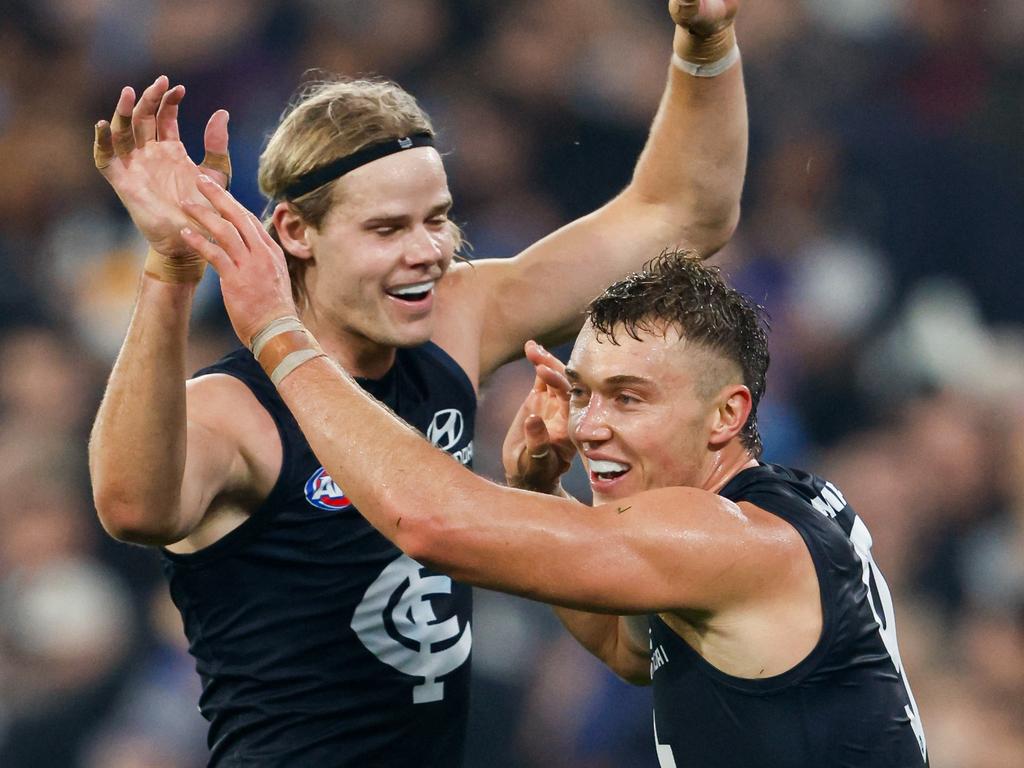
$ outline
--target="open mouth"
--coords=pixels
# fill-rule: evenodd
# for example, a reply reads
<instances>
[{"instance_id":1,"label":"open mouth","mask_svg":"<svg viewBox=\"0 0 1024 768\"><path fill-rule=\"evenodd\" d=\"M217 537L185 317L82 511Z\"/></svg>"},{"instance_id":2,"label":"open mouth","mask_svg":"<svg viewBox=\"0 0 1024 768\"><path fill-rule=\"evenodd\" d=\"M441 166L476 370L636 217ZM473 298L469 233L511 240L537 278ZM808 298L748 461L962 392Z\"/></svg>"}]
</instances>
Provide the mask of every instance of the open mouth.
<instances>
[{"instance_id":1,"label":"open mouth","mask_svg":"<svg viewBox=\"0 0 1024 768\"><path fill-rule=\"evenodd\" d=\"M412 303L421 302L428 298L432 293L436 281L431 280L403 286L386 290L386 293L393 298Z\"/></svg>"},{"instance_id":2,"label":"open mouth","mask_svg":"<svg viewBox=\"0 0 1024 768\"><path fill-rule=\"evenodd\" d=\"M630 467L627 465L612 461L602 460L589 460L589 468L592 480L607 482L614 480L622 476L629 471Z\"/></svg>"}]
</instances>

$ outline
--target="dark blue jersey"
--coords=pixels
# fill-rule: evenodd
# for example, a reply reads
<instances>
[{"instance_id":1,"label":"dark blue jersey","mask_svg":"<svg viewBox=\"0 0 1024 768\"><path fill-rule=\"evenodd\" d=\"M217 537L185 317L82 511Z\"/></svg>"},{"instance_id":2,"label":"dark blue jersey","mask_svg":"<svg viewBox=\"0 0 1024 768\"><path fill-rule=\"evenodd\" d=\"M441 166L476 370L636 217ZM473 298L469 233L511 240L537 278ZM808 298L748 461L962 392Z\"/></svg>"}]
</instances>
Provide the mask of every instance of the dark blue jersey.
<instances>
[{"instance_id":1,"label":"dark blue jersey","mask_svg":"<svg viewBox=\"0 0 1024 768\"><path fill-rule=\"evenodd\" d=\"M821 637L812 652L790 671L767 679L741 679L723 673L707 662L657 616L650 619L657 750L663 768L695 766L702 768L917 768L927 765L924 734L898 651L890 592L871 557L871 535L835 486L811 474L764 463L739 473L720 493L735 502L746 501L784 519L800 533L812 557L820 586L823 617Z\"/></svg>"},{"instance_id":2,"label":"dark blue jersey","mask_svg":"<svg viewBox=\"0 0 1024 768\"><path fill-rule=\"evenodd\" d=\"M242 525L197 554L179 555L164 551L164 568L204 687L198 707L210 723L211 766L316 766L320 768L460 767L468 712L471 589L417 564L374 530L320 464L278 393L249 352L241 348L198 374L226 373L244 382L274 419L283 445L282 472L267 499ZM437 345L397 351L396 363L383 379L359 384L463 464L471 464L476 398L466 374Z\"/></svg>"}]
</instances>

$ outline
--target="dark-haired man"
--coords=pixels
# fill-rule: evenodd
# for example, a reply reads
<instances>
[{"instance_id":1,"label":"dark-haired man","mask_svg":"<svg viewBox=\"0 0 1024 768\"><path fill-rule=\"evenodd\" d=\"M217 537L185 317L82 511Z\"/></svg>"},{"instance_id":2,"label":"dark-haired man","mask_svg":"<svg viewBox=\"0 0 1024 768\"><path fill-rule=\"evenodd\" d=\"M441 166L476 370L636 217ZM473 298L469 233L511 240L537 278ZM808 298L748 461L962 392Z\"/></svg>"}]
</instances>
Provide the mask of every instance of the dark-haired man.
<instances>
[{"instance_id":1,"label":"dark-haired man","mask_svg":"<svg viewBox=\"0 0 1024 768\"><path fill-rule=\"evenodd\" d=\"M663 768L679 764L774 768L821 766L861 767L928 765L924 734L897 647L890 593L871 556L871 536L837 488L814 475L761 462L756 416L768 364L767 343L757 307L722 282L717 270L684 253L668 253L596 298L564 372L537 347L528 351L541 377L520 414L506 449L507 470L525 476L523 461L563 466L565 439L571 440L588 469L596 506L494 485L463 469L374 402L327 356L295 317L291 297L273 277L284 270L284 256L223 190L206 180L199 187L217 210L188 206L216 244L190 231L185 238L221 275L226 306L240 340L257 339L256 352L318 455L372 525L411 557L466 582L556 604L575 637L625 679L654 683L656 748ZM267 339L278 339L281 348L266 356Z\"/></svg>"}]
</instances>

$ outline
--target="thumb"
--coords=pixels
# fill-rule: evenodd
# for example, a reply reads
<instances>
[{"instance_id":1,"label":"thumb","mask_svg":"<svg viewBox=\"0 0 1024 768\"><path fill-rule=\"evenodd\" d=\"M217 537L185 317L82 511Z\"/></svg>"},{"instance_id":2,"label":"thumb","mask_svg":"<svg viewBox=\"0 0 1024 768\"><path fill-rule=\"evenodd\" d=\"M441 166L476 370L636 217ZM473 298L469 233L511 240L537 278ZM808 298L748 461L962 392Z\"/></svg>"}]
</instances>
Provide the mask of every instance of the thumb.
<instances>
[{"instance_id":1,"label":"thumb","mask_svg":"<svg viewBox=\"0 0 1024 768\"><path fill-rule=\"evenodd\" d=\"M693 19L697 14L700 8L700 0L670 0L669 5L669 12L674 22L678 24L683 24Z\"/></svg>"},{"instance_id":2,"label":"thumb","mask_svg":"<svg viewBox=\"0 0 1024 768\"><path fill-rule=\"evenodd\" d=\"M527 417L524 423L524 428L526 453L530 459L535 460L542 458L550 451L550 437L544 421L540 416L534 414Z\"/></svg>"},{"instance_id":3,"label":"thumb","mask_svg":"<svg viewBox=\"0 0 1024 768\"><path fill-rule=\"evenodd\" d=\"M222 109L214 112L207 124L204 134L205 157L200 165L208 170L214 172L214 176L226 189L230 187L232 171L230 157L228 153L228 129L229 113Z\"/></svg>"}]
</instances>

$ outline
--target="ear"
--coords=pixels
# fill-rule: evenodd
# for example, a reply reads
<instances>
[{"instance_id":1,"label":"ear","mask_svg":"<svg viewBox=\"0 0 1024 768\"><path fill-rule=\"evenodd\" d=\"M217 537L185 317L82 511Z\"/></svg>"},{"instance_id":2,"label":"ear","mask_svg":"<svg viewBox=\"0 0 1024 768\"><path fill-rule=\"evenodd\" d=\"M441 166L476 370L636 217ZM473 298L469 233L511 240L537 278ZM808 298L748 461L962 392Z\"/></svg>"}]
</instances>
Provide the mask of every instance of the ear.
<instances>
[{"instance_id":1,"label":"ear","mask_svg":"<svg viewBox=\"0 0 1024 768\"><path fill-rule=\"evenodd\" d=\"M271 220L283 250L294 257L302 259L309 259L313 258L310 235L313 227L306 222L304 218L287 203L281 201L274 209Z\"/></svg>"},{"instance_id":2,"label":"ear","mask_svg":"<svg viewBox=\"0 0 1024 768\"><path fill-rule=\"evenodd\" d=\"M752 400L750 392L746 385L734 384L723 388L716 399L717 405L712 417L712 422L708 440L710 446L716 450L723 447L741 432L746 423L752 408Z\"/></svg>"}]
</instances>

